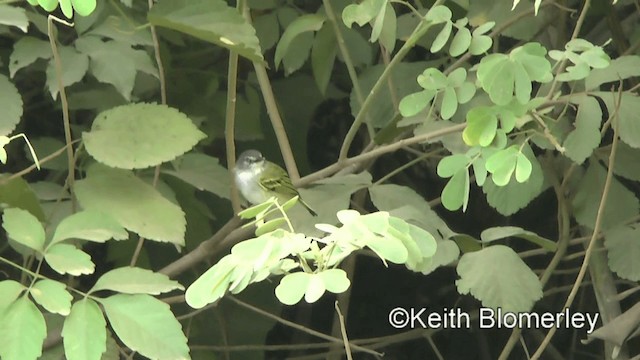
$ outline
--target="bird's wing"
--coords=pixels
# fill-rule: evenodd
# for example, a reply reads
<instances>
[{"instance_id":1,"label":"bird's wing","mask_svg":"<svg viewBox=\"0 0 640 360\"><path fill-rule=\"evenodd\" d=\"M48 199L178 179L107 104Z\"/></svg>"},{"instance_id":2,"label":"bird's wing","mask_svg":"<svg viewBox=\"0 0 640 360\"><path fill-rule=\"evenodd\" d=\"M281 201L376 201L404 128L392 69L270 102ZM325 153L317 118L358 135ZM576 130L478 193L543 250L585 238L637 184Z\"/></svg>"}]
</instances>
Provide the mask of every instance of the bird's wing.
<instances>
[{"instance_id":1,"label":"bird's wing","mask_svg":"<svg viewBox=\"0 0 640 360\"><path fill-rule=\"evenodd\" d=\"M260 186L267 191L290 195L292 197L300 194L293 185L288 175L285 170L275 164L271 164L271 166L268 166L261 177L260 182Z\"/></svg>"}]
</instances>

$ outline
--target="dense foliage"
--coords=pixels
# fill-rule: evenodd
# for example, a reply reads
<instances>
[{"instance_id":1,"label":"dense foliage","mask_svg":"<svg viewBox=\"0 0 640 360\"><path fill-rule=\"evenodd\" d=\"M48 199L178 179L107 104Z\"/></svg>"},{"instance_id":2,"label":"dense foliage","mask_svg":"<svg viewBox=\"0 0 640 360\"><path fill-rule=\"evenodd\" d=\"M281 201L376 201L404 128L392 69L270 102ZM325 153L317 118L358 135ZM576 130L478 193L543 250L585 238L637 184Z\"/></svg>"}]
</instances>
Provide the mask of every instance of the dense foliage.
<instances>
[{"instance_id":1,"label":"dense foliage","mask_svg":"<svg viewBox=\"0 0 640 360\"><path fill-rule=\"evenodd\" d=\"M634 339L639 327L640 186L640 6L637 1L383 0L240 0L228 3L222 0L29 0L0 2L0 200L3 231L0 238L0 359L70 359L352 358L443 359L630 359L640 351ZM259 148L270 160L284 165L301 195L319 214L313 217L293 199L283 204L274 199L247 209L230 177L237 150ZM548 326L483 326L484 311L564 317ZM452 311L466 314L470 325L421 322ZM581 324L567 320L571 313L587 318Z\"/></svg>"}]
</instances>

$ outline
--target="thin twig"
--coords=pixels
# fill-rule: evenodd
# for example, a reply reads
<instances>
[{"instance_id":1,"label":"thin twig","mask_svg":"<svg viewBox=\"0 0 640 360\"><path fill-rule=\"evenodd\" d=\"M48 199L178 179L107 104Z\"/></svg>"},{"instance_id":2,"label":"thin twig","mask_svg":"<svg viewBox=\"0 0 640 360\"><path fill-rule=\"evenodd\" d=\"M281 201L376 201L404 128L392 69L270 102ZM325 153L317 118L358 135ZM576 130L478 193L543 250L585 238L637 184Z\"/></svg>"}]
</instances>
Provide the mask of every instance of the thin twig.
<instances>
[{"instance_id":1,"label":"thin twig","mask_svg":"<svg viewBox=\"0 0 640 360\"><path fill-rule=\"evenodd\" d=\"M601 198L596 217L594 228L583 261L581 268L563 308L569 308L573 302L587 271L588 264L595 247L597 237L599 233L608 195L612 180L618 141L618 121L614 119L612 146L609 159L607 174ZM554 326L549 331L541 344L532 357L532 360L539 359L546 347L550 343L551 339L557 330ZM620 86L616 108L612 116L617 117L620 104L622 91Z\"/></svg>"},{"instance_id":2,"label":"thin twig","mask_svg":"<svg viewBox=\"0 0 640 360\"><path fill-rule=\"evenodd\" d=\"M336 301L334 305L339 320L342 337L344 344L346 355L348 360L352 360L351 348L350 347L349 341L347 336L345 324L344 317L341 312L337 301Z\"/></svg>"},{"instance_id":3,"label":"thin twig","mask_svg":"<svg viewBox=\"0 0 640 360\"><path fill-rule=\"evenodd\" d=\"M150 26L155 57L158 68L158 73L159 77L161 94L161 98L162 104L167 104L166 83L163 64L162 62L159 43L155 26L153 25ZM154 4L153 0L148 0L148 6L150 11Z\"/></svg>"},{"instance_id":4,"label":"thin twig","mask_svg":"<svg viewBox=\"0 0 640 360\"><path fill-rule=\"evenodd\" d=\"M228 299L235 303L256 313L281 323L287 326L334 343L344 343L342 339L336 338L314 330L287 320L244 302L232 296L228 296L224 299ZM351 346L354 350L371 354L375 356L382 356L382 354L364 347L352 343Z\"/></svg>"},{"instance_id":5,"label":"thin twig","mask_svg":"<svg viewBox=\"0 0 640 360\"><path fill-rule=\"evenodd\" d=\"M33 164L28 167L24 169L5 178L0 179L0 186L16 178L27 174L37 168L37 164ZM39 164L43 164L57 157L65 151L68 147L81 140L77 139L79 140L75 140L59 149L47 156L39 160Z\"/></svg>"},{"instance_id":6,"label":"thin twig","mask_svg":"<svg viewBox=\"0 0 640 360\"><path fill-rule=\"evenodd\" d=\"M62 108L63 122L67 155L67 163L68 169L67 182L69 186L72 204L72 212L75 212L77 207L77 202L74 193L75 176L74 153L72 145L72 138L70 126L69 107L66 92L63 81L63 76L62 65L55 38L53 33L55 29L52 22L55 21L70 27L74 26L73 24L57 18L53 15L49 15L47 24L48 26L48 35L53 56L58 88L60 96Z\"/></svg>"}]
</instances>

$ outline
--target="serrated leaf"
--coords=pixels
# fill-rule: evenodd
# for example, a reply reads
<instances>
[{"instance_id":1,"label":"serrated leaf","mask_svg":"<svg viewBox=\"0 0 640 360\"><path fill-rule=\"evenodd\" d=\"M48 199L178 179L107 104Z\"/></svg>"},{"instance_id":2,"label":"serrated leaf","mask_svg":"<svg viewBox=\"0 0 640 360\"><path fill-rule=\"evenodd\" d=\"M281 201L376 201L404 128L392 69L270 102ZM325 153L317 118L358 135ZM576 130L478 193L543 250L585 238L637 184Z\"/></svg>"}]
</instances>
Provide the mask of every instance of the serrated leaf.
<instances>
[{"instance_id":1,"label":"serrated leaf","mask_svg":"<svg viewBox=\"0 0 640 360\"><path fill-rule=\"evenodd\" d=\"M103 306L109 322L120 340L128 347L144 356L155 359L189 359L189 351L186 338L182 332L181 326L171 311L169 305L148 295L139 294L135 295L119 294L100 300Z\"/></svg>"},{"instance_id":2,"label":"serrated leaf","mask_svg":"<svg viewBox=\"0 0 640 360\"><path fill-rule=\"evenodd\" d=\"M95 265L88 254L72 245L68 244L55 244L54 246L48 247L44 257L46 262L54 270L62 275L67 274L75 276L91 274L95 271Z\"/></svg>"},{"instance_id":3,"label":"serrated leaf","mask_svg":"<svg viewBox=\"0 0 640 360\"><path fill-rule=\"evenodd\" d=\"M572 204L576 220L578 223L591 229L594 229L596 216L600 205L601 197L606 177L606 170L597 162L590 162L589 167L577 186ZM611 182L607 199L601 221L601 229L604 230L610 229L632 217L639 212L640 204L634 193L629 190L619 181L614 177Z\"/></svg>"},{"instance_id":4,"label":"serrated leaf","mask_svg":"<svg viewBox=\"0 0 640 360\"><path fill-rule=\"evenodd\" d=\"M6 311L0 322L0 358L7 360L35 360L39 358L42 353L42 347L46 334L46 324L43 316L36 306L26 297L21 297L12 304Z\"/></svg>"},{"instance_id":5,"label":"serrated leaf","mask_svg":"<svg viewBox=\"0 0 640 360\"><path fill-rule=\"evenodd\" d=\"M164 27L176 30L234 51L252 61L256 61L265 64L259 42L254 29L236 10L220 0L162 0L157 2L149 12L147 18L152 25Z\"/></svg>"},{"instance_id":6,"label":"serrated leaf","mask_svg":"<svg viewBox=\"0 0 640 360\"><path fill-rule=\"evenodd\" d=\"M602 119L602 112L598 101L592 97L586 96L580 99L574 130L568 134L563 144L565 150L564 154L573 160L576 164L582 164L592 153L598 146L601 140L600 131L600 126Z\"/></svg>"},{"instance_id":7,"label":"serrated leaf","mask_svg":"<svg viewBox=\"0 0 640 360\"><path fill-rule=\"evenodd\" d=\"M536 301L542 298L542 285L536 275L511 248L501 245L493 245L478 251L464 254L458 262L457 271L461 278L455 281L460 294L470 294L481 301L484 307L499 308L506 312L523 312L530 311Z\"/></svg>"},{"instance_id":8,"label":"serrated leaf","mask_svg":"<svg viewBox=\"0 0 640 360\"><path fill-rule=\"evenodd\" d=\"M179 245L184 245L184 239L186 224L184 212L176 205L165 198L154 188L137 177L129 171L113 169L100 166L90 168L86 178L76 182L75 192L79 202L84 209L101 211L108 214L128 230L135 232L148 239L163 242L169 242Z\"/></svg>"},{"instance_id":9,"label":"serrated leaf","mask_svg":"<svg viewBox=\"0 0 640 360\"><path fill-rule=\"evenodd\" d=\"M200 153L187 153L171 163L173 170L163 169L162 172L166 174L171 175L193 186L199 190L207 191L226 199L230 199L230 176L229 171L220 164L218 158L213 157Z\"/></svg>"},{"instance_id":10,"label":"serrated leaf","mask_svg":"<svg viewBox=\"0 0 640 360\"><path fill-rule=\"evenodd\" d=\"M326 19L324 15L318 14L308 14L299 17L288 25L278 43L274 57L274 62L277 68L289 50L289 48L295 38L306 32L319 31Z\"/></svg>"},{"instance_id":11,"label":"serrated leaf","mask_svg":"<svg viewBox=\"0 0 640 360\"><path fill-rule=\"evenodd\" d=\"M102 313L97 303L93 300L89 298L84 298L74 303L72 307L69 315L65 320L62 333L64 343L65 355L68 360L98 360L102 359L102 355L106 350L106 322Z\"/></svg>"},{"instance_id":12,"label":"serrated leaf","mask_svg":"<svg viewBox=\"0 0 640 360\"><path fill-rule=\"evenodd\" d=\"M2 109L2 115L0 118L0 136L6 136L13 132L17 124L18 124L23 113L23 101L15 85L4 75L0 74L0 107Z\"/></svg>"},{"instance_id":13,"label":"serrated leaf","mask_svg":"<svg viewBox=\"0 0 640 360\"><path fill-rule=\"evenodd\" d=\"M613 228L605 233L605 240L604 244L607 250L609 267L621 278L633 281L640 281L640 264L637 260L640 255L640 228L637 223L630 225L624 225Z\"/></svg>"},{"instance_id":14,"label":"serrated leaf","mask_svg":"<svg viewBox=\"0 0 640 360\"><path fill-rule=\"evenodd\" d=\"M164 105L140 103L120 106L100 113L93 122L91 131L83 133L83 140L87 150L95 159L109 166L126 169L134 169L150 167L172 160L190 150L199 141L206 137L193 123L187 116L175 109Z\"/></svg>"},{"instance_id":15,"label":"serrated leaf","mask_svg":"<svg viewBox=\"0 0 640 360\"><path fill-rule=\"evenodd\" d=\"M157 295L177 289L184 290L184 287L176 281L172 280L166 275L145 269L133 267L122 267L110 271L102 275L91 289L90 292L94 292L102 290L112 290L120 293L133 294L146 294Z\"/></svg>"},{"instance_id":16,"label":"serrated leaf","mask_svg":"<svg viewBox=\"0 0 640 360\"><path fill-rule=\"evenodd\" d=\"M19 208L27 211L36 217L40 221L45 221L45 216L38 199L28 183L21 177L17 177L9 181L6 180L9 175L0 175L0 203L9 208Z\"/></svg>"},{"instance_id":17,"label":"serrated leaf","mask_svg":"<svg viewBox=\"0 0 640 360\"><path fill-rule=\"evenodd\" d=\"M591 71L589 75L585 80L585 88L588 90L596 89L602 84L610 82L617 82L632 77L640 76L640 56L636 55L628 55L626 56L621 56L611 61L608 67L601 69L595 69Z\"/></svg>"},{"instance_id":18,"label":"serrated leaf","mask_svg":"<svg viewBox=\"0 0 640 360\"><path fill-rule=\"evenodd\" d=\"M57 227L50 244L54 244L67 239L75 238L97 242L105 242L110 239L120 240L124 240L128 238L128 233L123 227L110 216L101 212L89 210L78 212L64 219Z\"/></svg>"},{"instance_id":19,"label":"serrated leaf","mask_svg":"<svg viewBox=\"0 0 640 360\"><path fill-rule=\"evenodd\" d=\"M44 248L45 236L44 229L38 219L29 213L28 211L16 208L4 209L3 220L3 227L11 239L29 248L39 252L42 252Z\"/></svg>"},{"instance_id":20,"label":"serrated leaf","mask_svg":"<svg viewBox=\"0 0 640 360\"><path fill-rule=\"evenodd\" d=\"M66 285L54 280L44 279L36 282L30 290L30 292L35 301L45 308L47 311L65 316L70 314L72 296L66 289Z\"/></svg>"},{"instance_id":21,"label":"serrated leaf","mask_svg":"<svg viewBox=\"0 0 640 360\"><path fill-rule=\"evenodd\" d=\"M634 94L628 92L624 92L620 95L620 99L618 102L618 94L606 92L593 92L592 94L599 97L603 100L607 107L609 114L616 114L616 105L619 101L619 106L617 113L616 121L618 121L618 129L617 133L621 140L627 144L635 148L640 148L640 123L639 119L640 113L640 104L639 97Z\"/></svg>"},{"instance_id":22,"label":"serrated leaf","mask_svg":"<svg viewBox=\"0 0 640 360\"><path fill-rule=\"evenodd\" d=\"M62 83L65 88L80 81L83 79L89 68L89 59L87 55L77 52L74 48L65 46L59 46L58 51L62 68ZM59 92L58 79L57 73L55 69L55 61L50 59L46 70L47 78L46 84L53 99L56 99Z\"/></svg>"}]
</instances>

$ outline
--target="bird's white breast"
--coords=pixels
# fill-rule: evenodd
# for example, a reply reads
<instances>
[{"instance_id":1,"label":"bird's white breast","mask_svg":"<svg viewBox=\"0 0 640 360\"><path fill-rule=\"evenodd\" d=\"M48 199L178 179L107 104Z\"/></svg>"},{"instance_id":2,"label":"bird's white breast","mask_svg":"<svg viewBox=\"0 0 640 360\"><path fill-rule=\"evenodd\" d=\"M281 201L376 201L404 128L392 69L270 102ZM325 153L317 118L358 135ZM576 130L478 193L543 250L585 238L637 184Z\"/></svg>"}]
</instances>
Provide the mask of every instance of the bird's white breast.
<instances>
[{"instance_id":1,"label":"bird's white breast","mask_svg":"<svg viewBox=\"0 0 640 360\"><path fill-rule=\"evenodd\" d=\"M268 193L260 186L259 182L260 174L262 171L261 167L256 166L246 170L240 171L236 171L234 175L237 187L245 199L254 205L262 203L269 199Z\"/></svg>"}]
</instances>

